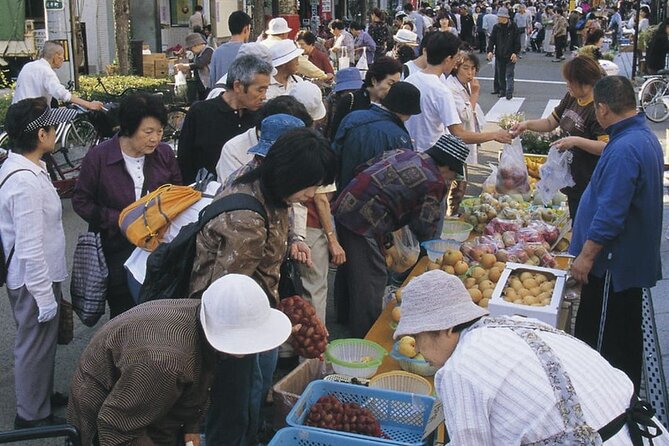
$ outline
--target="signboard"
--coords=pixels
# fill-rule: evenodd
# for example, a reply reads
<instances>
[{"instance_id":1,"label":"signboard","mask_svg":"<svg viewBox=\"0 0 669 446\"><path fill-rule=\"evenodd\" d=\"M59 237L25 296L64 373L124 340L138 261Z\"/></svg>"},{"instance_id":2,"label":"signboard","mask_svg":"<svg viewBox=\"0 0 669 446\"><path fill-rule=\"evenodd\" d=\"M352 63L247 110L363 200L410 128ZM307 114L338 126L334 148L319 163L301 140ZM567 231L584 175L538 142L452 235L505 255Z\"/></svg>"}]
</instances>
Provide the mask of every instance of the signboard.
<instances>
[{"instance_id":1,"label":"signboard","mask_svg":"<svg viewBox=\"0 0 669 446\"><path fill-rule=\"evenodd\" d=\"M332 0L321 0L321 12L325 14L328 14L332 12Z\"/></svg>"},{"instance_id":2,"label":"signboard","mask_svg":"<svg viewBox=\"0 0 669 446\"><path fill-rule=\"evenodd\" d=\"M45 3L45 8L48 10L60 10L64 9L63 1L61 0L46 0Z\"/></svg>"}]
</instances>

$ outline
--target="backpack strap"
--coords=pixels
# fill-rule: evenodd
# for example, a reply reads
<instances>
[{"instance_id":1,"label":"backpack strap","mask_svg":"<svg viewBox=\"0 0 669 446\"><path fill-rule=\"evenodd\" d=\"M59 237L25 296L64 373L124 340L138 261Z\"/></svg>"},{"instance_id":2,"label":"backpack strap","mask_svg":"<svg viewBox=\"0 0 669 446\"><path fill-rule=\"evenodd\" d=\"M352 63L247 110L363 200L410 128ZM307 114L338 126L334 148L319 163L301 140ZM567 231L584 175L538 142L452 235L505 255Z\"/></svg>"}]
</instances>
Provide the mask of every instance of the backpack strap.
<instances>
[{"instance_id":1,"label":"backpack strap","mask_svg":"<svg viewBox=\"0 0 669 446\"><path fill-rule=\"evenodd\" d=\"M19 172L24 171L26 171L33 172L29 169L18 169L9 173L5 178L0 184L0 189L5 184L10 177ZM5 263L5 268L8 270L11 261L15 250L15 246L12 246L12 247Z\"/></svg>"},{"instance_id":2,"label":"backpack strap","mask_svg":"<svg viewBox=\"0 0 669 446\"><path fill-rule=\"evenodd\" d=\"M233 193L213 202L201 211L199 217L199 221L200 227L204 227L208 222L222 213L238 210L250 210L259 214L264 220L267 233L269 235L269 220L266 212L263 206L257 198L249 194L243 193Z\"/></svg>"}]
</instances>

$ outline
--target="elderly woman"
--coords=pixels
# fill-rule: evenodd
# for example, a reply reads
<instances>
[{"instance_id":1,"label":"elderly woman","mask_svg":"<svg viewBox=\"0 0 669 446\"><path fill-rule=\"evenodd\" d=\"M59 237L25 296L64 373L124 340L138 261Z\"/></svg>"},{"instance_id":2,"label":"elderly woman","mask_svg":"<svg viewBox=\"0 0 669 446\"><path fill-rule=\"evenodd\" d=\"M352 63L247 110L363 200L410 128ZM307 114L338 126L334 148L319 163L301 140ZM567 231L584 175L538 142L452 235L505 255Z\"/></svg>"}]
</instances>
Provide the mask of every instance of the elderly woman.
<instances>
[{"instance_id":1,"label":"elderly woman","mask_svg":"<svg viewBox=\"0 0 669 446\"><path fill-rule=\"evenodd\" d=\"M562 73L567 83L567 93L559 104L547 118L524 121L516 125L511 131L516 136L527 130L539 132L551 132L559 127L565 137L557 141L553 145L562 151L569 150L573 153L573 159L570 165L571 172L575 185L562 190L567 195L571 219L575 217L580 199L588 184L602 152L608 141L608 136L596 119L593 97L593 87L602 76L600 65L593 58L585 56L578 56L563 64Z\"/></svg>"},{"instance_id":2,"label":"elderly woman","mask_svg":"<svg viewBox=\"0 0 669 446\"><path fill-rule=\"evenodd\" d=\"M14 365L16 404L15 429L63 423L63 418L53 416L50 399L53 388L54 368L58 328L58 314L62 283L67 277L65 254L65 237L62 224L62 208L59 196L51 183L45 163L41 161L42 156L53 151L56 138L55 126L74 118L76 110L50 109L45 99L41 97L19 101L8 109L5 126L10 139L11 151L0 169L0 235L7 272L6 281L8 295L16 327L16 339L14 353Z\"/></svg>"},{"instance_id":3,"label":"elderly woman","mask_svg":"<svg viewBox=\"0 0 669 446\"><path fill-rule=\"evenodd\" d=\"M260 284L272 305L278 303L278 289L280 266L287 252L289 205L312 200L319 186L330 184L334 181L336 166L335 156L327 140L313 129L297 128L283 134L269 147L269 141L263 140L250 149L253 153L268 152L261 163L254 161L233 174L215 200L237 193L253 196L264 211L268 219L254 211L245 209L224 212L207 223L197 236L196 255L191 276L190 297L199 298L211 283L225 274L236 273L250 276ZM255 444L261 403L270 386L277 359L277 348L251 357L218 361L216 380L211 390L212 402L207 419L206 434L208 444ZM279 117L275 114L265 120Z\"/></svg>"},{"instance_id":4,"label":"elderly woman","mask_svg":"<svg viewBox=\"0 0 669 446\"><path fill-rule=\"evenodd\" d=\"M160 99L154 96L141 94L125 97L119 108L120 130L117 135L90 150L84 159L71 203L76 213L89 223L90 228L101 233L103 249L109 271L107 295L111 319L136 305L127 284L127 276L123 266L135 247L125 238L118 225L119 214L127 206L147 193L165 184L181 184L182 180L173 150L166 144L161 143L163 128L167 121L166 110Z\"/></svg>"},{"instance_id":5,"label":"elderly woman","mask_svg":"<svg viewBox=\"0 0 669 446\"><path fill-rule=\"evenodd\" d=\"M197 82L198 99L202 100L206 99L209 92L210 78L210 64L214 51L214 47L208 45L201 33L191 33L186 38L186 48L194 54L193 62L186 64L176 64L175 68L185 73L194 71Z\"/></svg>"}]
</instances>

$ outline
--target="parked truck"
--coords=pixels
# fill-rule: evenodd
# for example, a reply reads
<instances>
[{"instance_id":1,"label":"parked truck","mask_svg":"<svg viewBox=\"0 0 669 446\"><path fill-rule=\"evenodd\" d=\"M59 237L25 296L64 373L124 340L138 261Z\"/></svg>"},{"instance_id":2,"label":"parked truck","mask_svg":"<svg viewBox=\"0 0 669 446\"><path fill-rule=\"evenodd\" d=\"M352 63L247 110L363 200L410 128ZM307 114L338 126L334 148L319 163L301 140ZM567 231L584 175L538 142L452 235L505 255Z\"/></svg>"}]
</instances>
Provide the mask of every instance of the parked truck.
<instances>
[{"instance_id":1,"label":"parked truck","mask_svg":"<svg viewBox=\"0 0 669 446\"><path fill-rule=\"evenodd\" d=\"M2 0L0 4L0 69L9 73L10 77L15 77L22 66L36 57L45 35L45 16L43 0Z\"/></svg>"}]
</instances>

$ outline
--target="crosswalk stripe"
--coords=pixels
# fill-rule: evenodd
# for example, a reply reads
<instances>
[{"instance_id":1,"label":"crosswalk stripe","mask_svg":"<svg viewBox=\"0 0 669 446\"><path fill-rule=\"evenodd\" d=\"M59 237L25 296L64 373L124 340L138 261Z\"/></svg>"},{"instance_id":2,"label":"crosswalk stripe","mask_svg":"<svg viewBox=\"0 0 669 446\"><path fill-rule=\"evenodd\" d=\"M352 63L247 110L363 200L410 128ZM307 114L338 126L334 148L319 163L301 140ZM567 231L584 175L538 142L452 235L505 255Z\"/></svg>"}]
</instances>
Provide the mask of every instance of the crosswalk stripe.
<instances>
[{"instance_id":1,"label":"crosswalk stripe","mask_svg":"<svg viewBox=\"0 0 669 446\"><path fill-rule=\"evenodd\" d=\"M546 105L541 117L543 119L548 117L561 101L560 99L550 99Z\"/></svg>"},{"instance_id":2,"label":"crosswalk stripe","mask_svg":"<svg viewBox=\"0 0 669 446\"><path fill-rule=\"evenodd\" d=\"M510 101L505 98L500 98L485 116L487 122L499 122L500 116L507 114L513 114L518 112L524 102L525 98L514 97Z\"/></svg>"},{"instance_id":3,"label":"crosswalk stripe","mask_svg":"<svg viewBox=\"0 0 669 446\"><path fill-rule=\"evenodd\" d=\"M556 81L544 80L522 79L514 79L514 83L530 83L543 84L562 85L566 85L566 81ZM476 78L480 81L482 80L487 81L491 81L495 80L491 77L478 77Z\"/></svg>"}]
</instances>

